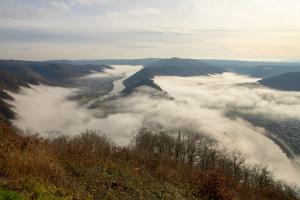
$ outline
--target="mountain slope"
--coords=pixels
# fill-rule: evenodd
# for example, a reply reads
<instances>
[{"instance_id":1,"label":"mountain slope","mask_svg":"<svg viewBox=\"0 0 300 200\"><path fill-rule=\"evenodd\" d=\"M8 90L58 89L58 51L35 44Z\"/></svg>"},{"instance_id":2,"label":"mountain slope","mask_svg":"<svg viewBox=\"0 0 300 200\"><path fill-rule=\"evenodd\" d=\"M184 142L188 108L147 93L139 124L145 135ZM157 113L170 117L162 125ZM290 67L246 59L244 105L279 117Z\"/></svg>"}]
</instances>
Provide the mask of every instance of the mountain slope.
<instances>
[{"instance_id":1,"label":"mountain slope","mask_svg":"<svg viewBox=\"0 0 300 200\"><path fill-rule=\"evenodd\" d=\"M210 64L203 62L199 60L187 59L172 58L170 59L163 59L149 64L135 74L124 81L125 88L123 92L128 93L132 92L136 87L145 85L150 86L157 89L160 89L159 86L155 85L151 79L155 76L196 76L201 75L216 74L225 72L226 70L222 68L214 66Z\"/></svg>"},{"instance_id":2,"label":"mountain slope","mask_svg":"<svg viewBox=\"0 0 300 200\"><path fill-rule=\"evenodd\" d=\"M291 73L280 74L282 75L275 76L268 78L266 78L258 82L261 83L263 85L276 89L282 90L293 91L300 91L300 72L289 72Z\"/></svg>"},{"instance_id":3,"label":"mountain slope","mask_svg":"<svg viewBox=\"0 0 300 200\"><path fill-rule=\"evenodd\" d=\"M35 61L30 61L8 60L0 60L0 73L7 73L2 77L9 76L20 81L24 81L28 83L36 84L38 82L56 83L58 82L62 83L70 79L85 75L91 73L91 70L96 71L102 71L106 68L111 68L106 65L75 65L64 63L41 62Z\"/></svg>"}]
</instances>

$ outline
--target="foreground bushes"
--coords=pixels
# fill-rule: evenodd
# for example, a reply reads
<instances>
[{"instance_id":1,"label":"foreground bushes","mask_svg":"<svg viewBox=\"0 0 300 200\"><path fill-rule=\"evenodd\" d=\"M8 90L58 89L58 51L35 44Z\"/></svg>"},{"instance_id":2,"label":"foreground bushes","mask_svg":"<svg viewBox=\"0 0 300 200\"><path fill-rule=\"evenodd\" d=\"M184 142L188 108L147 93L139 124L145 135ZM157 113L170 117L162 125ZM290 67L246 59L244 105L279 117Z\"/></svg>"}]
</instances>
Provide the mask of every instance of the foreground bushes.
<instances>
[{"instance_id":1,"label":"foreground bushes","mask_svg":"<svg viewBox=\"0 0 300 200\"><path fill-rule=\"evenodd\" d=\"M219 149L216 143L192 133L166 132L154 133L145 129L139 131L133 138L131 144L127 147L119 147L112 143L104 136L93 131L88 131L79 136L71 138L61 137L48 140L41 139L37 136L23 136L6 121L0 119L0 187L18 192L28 199L173 199L218 199L222 200L233 199L281 199L297 199L293 190L284 184L276 181L266 167L245 165L245 158L238 152L230 152Z\"/></svg>"},{"instance_id":2,"label":"foreground bushes","mask_svg":"<svg viewBox=\"0 0 300 200\"><path fill-rule=\"evenodd\" d=\"M293 189L283 183L276 181L267 167L258 165L250 165L245 163L245 159L240 152L236 151L230 152L225 149L219 149L216 143L213 141L195 134L185 131L185 134L176 133L170 134L178 137L173 137L163 132L156 134L146 130L141 130L134 138L132 150L140 157L136 160L155 160L159 163L157 168L164 168L165 171L172 170L177 170L176 178L170 177L170 181L175 180L182 182L186 181L189 185L193 197L212 199L297 199ZM168 177L168 172L163 172L160 177Z\"/></svg>"}]
</instances>

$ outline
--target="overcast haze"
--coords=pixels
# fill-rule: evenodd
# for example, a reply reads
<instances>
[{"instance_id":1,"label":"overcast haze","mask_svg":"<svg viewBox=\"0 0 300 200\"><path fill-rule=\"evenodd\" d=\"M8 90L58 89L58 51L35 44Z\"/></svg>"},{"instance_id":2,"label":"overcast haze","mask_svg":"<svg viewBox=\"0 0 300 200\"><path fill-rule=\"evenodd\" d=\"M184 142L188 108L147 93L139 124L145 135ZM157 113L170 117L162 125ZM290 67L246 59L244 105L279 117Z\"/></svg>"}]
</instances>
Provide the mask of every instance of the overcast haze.
<instances>
[{"instance_id":1,"label":"overcast haze","mask_svg":"<svg viewBox=\"0 0 300 200\"><path fill-rule=\"evenodd\" d=\"M300 45L300 0L188 0L184 1L178 0L50 0L0 0L0 57L34 60L50 59L103 58L169 57L214 58L264 60L288 60L299 59Z\"/></svg>"}]
</instances>

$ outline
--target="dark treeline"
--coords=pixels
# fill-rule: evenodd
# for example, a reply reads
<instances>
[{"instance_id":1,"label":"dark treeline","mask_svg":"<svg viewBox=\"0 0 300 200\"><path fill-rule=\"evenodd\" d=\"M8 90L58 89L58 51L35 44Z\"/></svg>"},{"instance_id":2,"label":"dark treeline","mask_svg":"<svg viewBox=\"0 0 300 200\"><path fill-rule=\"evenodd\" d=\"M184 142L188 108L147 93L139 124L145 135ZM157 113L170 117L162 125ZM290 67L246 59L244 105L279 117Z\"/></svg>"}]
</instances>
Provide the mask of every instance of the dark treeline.
<instances>
[{"instance_id":1,"label":"dark treeline","mask_svg":"<svg viewBox=\"0 0 300 200\"><path fill-rule=\"evenodd\" d=\"M283 183L275 180L270 171L264 166L246 164L246 159L237 151L228 151L224 149L220 149L214 141L186 131L168 132L152 132L144 128L134 135L130 145L120 148L104 136L94 131L89 131L74 137L61 137L45 140L36 135L27 136L13 127L10 123L4 120L0 120L0 193L8 196L13 194L15 199L171 199L210 199L215 200L240 199L244 200L251 199L268 199L273 200L298 199L294 189Z\"/></svg>"}]
</instances>

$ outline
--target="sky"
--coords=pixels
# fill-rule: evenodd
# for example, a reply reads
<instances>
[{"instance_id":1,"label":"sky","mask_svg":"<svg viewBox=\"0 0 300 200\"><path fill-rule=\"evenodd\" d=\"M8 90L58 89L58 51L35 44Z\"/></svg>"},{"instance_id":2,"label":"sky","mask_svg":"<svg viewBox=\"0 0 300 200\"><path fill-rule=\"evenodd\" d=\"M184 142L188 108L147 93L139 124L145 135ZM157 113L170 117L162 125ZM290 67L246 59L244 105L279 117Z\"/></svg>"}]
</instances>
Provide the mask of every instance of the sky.
<instances>
[{"instance_id":1,"label":"sky","mask_svg":"<svg viewBox=\"0 0 300 200\"><path fill-rule=\"evenodd\" d=\"M0 58L11 59L41 60L48 59L82 59L117 58L168 57L210 58L253 60L292 60L300 58L300 0L176 0L43 0L0 0Z\"/></svg>"}]
</instances>

